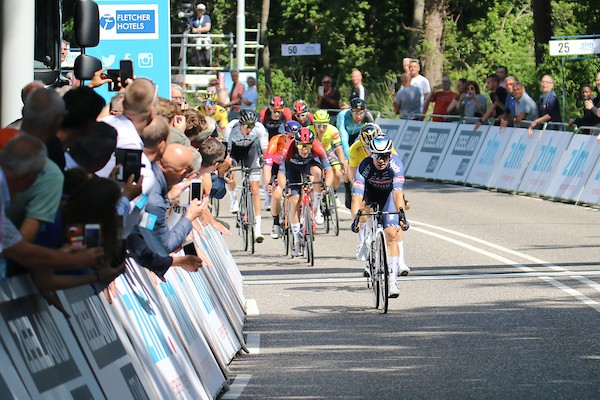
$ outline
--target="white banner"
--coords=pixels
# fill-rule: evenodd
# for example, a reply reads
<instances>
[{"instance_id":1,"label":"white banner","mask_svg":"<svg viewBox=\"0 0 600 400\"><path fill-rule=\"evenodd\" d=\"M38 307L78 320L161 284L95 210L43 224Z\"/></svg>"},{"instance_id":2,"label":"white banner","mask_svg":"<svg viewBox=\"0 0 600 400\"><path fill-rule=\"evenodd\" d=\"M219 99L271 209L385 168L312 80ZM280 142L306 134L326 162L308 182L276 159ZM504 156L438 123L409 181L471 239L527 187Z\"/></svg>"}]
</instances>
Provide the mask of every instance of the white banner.
<instances>
[{"instance_id":1,"label":"white banner","mask_svg":"<svg viewBox=\"0 0 600 400\"><path fill-rule=\"evenodd\" d=\"M540 130L534 130L532 137L528 137L528 130L521 128L513 128L509 141L495 172L489 186L495 188L508 191L516 191L518 188L524 173L530 161L539 139L542 133Z\"/></svg>"},{"instance_id":2,"label":"white banner","mask_svg":"<svg viewBox=\"0 0 600 400\"><path fill-rule=\"evenodd\" d=\"M405 171L405 176L409 176L406 171L408 170L409 166L417 147L426 123L421 121L406 121L406 122L399 136L399 141L394 140L394 145L399 157L402 161Z\"/></svg>"},{"instance_id":3,"label":"white banner","mask_svg":"<svg viewBox=\"0 0 600 400\"><path fill-rule=\"evenodd\" d=\"M558 165L574 133L563 131L545 130L539 140L535 151L518 188L518 192L541 194L545 192L557 170Z\"/></svg>"},{"instance_id":4,"label":"white banner","mask_svg":"<svg viewBox=\"0 0 600 400\"><path fill-rule=\"evenodd\" d=\"M472 168L465 183L477 186L481 186L485 187L489 185L511 136L513 128L506 128L500 131L499 127L491 126L488 131L480 150L477 155Z\"/></svg>"},{"instance_id":5,"label":"white banner","mask_svg":"<svg viewBox=\"0 0 600 400\"><path fill-rule=\"evenodd\" d=\"M389 137L394 143L399 143L400 138L405 124L406 124L406 120L400 119L391 119L379 118L375 121L381 128L383 133Z\"/></svg>"},{"instance_id":6,"label":"white banner","mask_svg":"<svg viewBox=\"0 0 600 400\"><path fill-rule=\"evenodd\" d=\"M595 165L600 153L600 146L596 141L596 137L592 135L581 135L574 135L564 156L561 160L557 167L557 171L553 178L544 195L554 198L576 201L581 193Z\"/></svg>"},{"instance_id":7,"label":"white banner","mask_svg":"<svg viewBox=\"0 0 600 400\"><path fill-rule=\"evenodd\" d=\"M21 379L17 373L16 368L10 359L3 346L0 344L0 365L3 365L0 369L0 393L2 393L2 398L6 400L29 400L31 399Z\"/></svg>"},{"instance_id":8,"label":"white banner","mask_svg":"<svg viewBox=\"0 0 600 400\"><path fill-rule=\"evenodd\" d=\"M600 157L596 163L581 195L578 200L578 204L591 204L600 205Z\"/></svg>"},{"instance_id":9,"label":"white banner","mask_svg":"<svg viewBox=\"0 0 600 400\"><path fill-rule=\"evenodd\" d=\"M479 130L473 131L473 125L460 124L457 129L451 144L437 175L436 179L444 181L465 182L486 137L486 134L489 129L489 125L482 125Z\"/></svg>"},{"instance_id":10,"label":"white banner","mask_svg":"<svg viewBox=\"0 0 600 400\"><path fill-rule=\"evenodd\" d=\"M442 164L445 155L452 141L452 138L458 126L458 123L429 122L426 126L416 150L415 154L405 175L413 177L434 179L435 178Z\"/></svg>"}]
</instances>

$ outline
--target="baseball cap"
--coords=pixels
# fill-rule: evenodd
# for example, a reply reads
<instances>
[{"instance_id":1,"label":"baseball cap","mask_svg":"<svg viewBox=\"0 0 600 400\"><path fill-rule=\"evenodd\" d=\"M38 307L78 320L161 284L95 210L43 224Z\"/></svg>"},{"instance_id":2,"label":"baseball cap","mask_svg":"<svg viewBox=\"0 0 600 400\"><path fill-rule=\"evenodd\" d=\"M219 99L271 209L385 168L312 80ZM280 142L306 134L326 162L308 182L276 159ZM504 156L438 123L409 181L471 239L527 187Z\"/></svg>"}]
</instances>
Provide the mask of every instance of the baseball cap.
<instances>
[{"instance_id":1,"label":"baseball cap","mask_svg":"<svg viewBox=\"0 0 600 400\"><path fill-rule=\"evenodd\" d=\"M197 9L199 9L206 10L206 6L203 4L198 4L196 8Z\"/></svg>"}]
</instances>

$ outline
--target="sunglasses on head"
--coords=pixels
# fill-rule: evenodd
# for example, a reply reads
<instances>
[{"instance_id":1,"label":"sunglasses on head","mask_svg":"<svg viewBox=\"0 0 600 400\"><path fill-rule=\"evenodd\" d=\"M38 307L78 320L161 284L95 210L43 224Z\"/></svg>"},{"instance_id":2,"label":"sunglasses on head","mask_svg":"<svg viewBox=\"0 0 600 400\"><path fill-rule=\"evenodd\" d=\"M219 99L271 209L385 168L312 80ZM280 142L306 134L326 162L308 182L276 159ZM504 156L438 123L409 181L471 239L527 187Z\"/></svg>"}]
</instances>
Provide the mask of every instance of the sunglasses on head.
<instances>
[{"instance_id":1,"label":"sunglasses on head","mask_svg":"<svg viewBox=\"0 0 600 400\"><path fill-rule=\"evenodd\" d=\"M254 128L254 124L242 124L242 127L246 129L252 129Z\"/></svg>"},{"instance_id":2,"label":"sunglasses on head","mask_svg":"<svg viewBox=\"0 0 600 400\"><path fill-rule=\"evenodd\" d=\"M372 156L375 160L380 160L384 161L388 160L391 156L391 153L373 153Z\"/></svg>"},{"instance_id":3,"label":"sunglasses on head","mask_svg":"<svg viewBox=\"0 0 600 400\"><path fill-rule=\"evenodd\" d=\"M206 105L215 105L216 103L217 102L213 101L208 100L203 103Z\"/></svg>"},{"instance_id":4,"label":"sunglasses on head","mask_svg":"<svg viewBox=\"0 0 600 400\"><path fill-rule=\"evenodd\" d=\"M297 143L296 145L299 150L311 150L313 146L314 145L310 144Z\"/></svg>"}]
</instances>

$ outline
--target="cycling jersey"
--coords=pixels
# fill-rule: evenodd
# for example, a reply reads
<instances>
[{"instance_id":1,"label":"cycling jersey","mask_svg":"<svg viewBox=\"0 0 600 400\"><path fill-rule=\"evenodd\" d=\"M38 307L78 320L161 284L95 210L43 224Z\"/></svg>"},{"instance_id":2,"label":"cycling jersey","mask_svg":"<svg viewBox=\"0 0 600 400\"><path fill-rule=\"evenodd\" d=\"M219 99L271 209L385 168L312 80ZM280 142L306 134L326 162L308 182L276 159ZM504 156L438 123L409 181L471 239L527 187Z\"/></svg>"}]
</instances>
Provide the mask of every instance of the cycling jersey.
<instances>
[{"instance_id":1,"label":"cycling jersey","mask_svg":"<svg viewBox=\"0 0 600 400\"><path fill-rule=\"evenodd\" d=\"M204 104L203 104L195 108L204 116L209 116L215 119L223 130L228 124L228 115L226 110L220 105L216 105L216 110L213 115L209 115L206 111Z\"/></svg>"},{"instance_id":2,"label":"cycling jersey","mask_svg":"<svg viewBox=\"0 0 600 400\"><path fill-rule=\"evenodd\" d=\"M374 120L370 112L366 111L362 122L358 124L352 119L351 109L347 109L340 112L337 117L337 127L340 133L342 144L346 158L349 158L349 148L355 141L358 137L363 126L367 123L374 122Z\"/></svg>"},{"instance_id":3,"label":"cycling jersey","mask_svg":"<svg viewBox=\"0 0 600 400\"><path fill-rule=\"evenodd\" d=\"M289 140L292 140L292 136L285 134L279 134L270 139L265 153L264 160L264 165L272 166L274 164L281 164L282 159Z\"/></svg>"},{"instance_id":4,"label":"cycling jersey","mask_svg":"<svg viewBox=\"0 0 600 400\"><path fill-rule=\"evenodd\" d=\"M283 128L285 122L292 120L292 114L290 108L284 108L282 113L280 113L280 117L276 120L272 118L270 107L266 107L260 111L260 122L264 125L268 132L268 136L269 140L279 133L284 133Z\"/></svg>"},{"instance_id":5,"label":"cycling jersey","mask_svg":"<svg viewBox=\"0 0 600 400\"><path fill-rule=\"evenodd\" d=\"M294 184L301 183L302 179L302 174L310 175L310 170L312 166L317 166L325 172L331 168L326 152L322 145L318 140L314 140L312 150L306 158L301 157L298 152L295 141L291 140L287 145L284 155L283 161L280 165L280 172L286 175L287 180L289 184ZM292 186L290 189L292 195L298 195L300 188L297 186Z\"/></svg>"},{"instance_id":6,"label":"cycling jersey","mask_svg":"<svg viewBox=\"0 0 600 400\"><path fill-rule=\"evenodd\" d=\"M224 131L224 142L227 143L228 150L231 150L233 145L240 147L249 147L255 143L264 153L268 145L267 132L264 126L259 122L256 123L248 136L244 135L241 131L239 121L238 119L233 119L226 127Z\"/></svg>"},{"instance_id":7,"label":"cycling jersey","mask_svg":"<svg viewBox=\"0 0 600 400\"><path fill-rule=\"evenodd\" d=\"M342 145L340 135L338 129L334 126L328 123L325 131L322 136L318 134L313 124L308 127L308 128L321 143L327 152L328 151L335 147Z\"/></svg>"},{"instance_id":8,"label":"cycling jersey","mask_svg":"<svg viewBox=\"0 0 600 400\"><path fill-rule=\"evenodd\" d=\"M350 146L348 163L349 167L358 167L361 162L367 157L369 156L369 154L360 140L356 141ZM396 149L392 146L392 154L398 155Z\"/></svg>"}]
</instances>

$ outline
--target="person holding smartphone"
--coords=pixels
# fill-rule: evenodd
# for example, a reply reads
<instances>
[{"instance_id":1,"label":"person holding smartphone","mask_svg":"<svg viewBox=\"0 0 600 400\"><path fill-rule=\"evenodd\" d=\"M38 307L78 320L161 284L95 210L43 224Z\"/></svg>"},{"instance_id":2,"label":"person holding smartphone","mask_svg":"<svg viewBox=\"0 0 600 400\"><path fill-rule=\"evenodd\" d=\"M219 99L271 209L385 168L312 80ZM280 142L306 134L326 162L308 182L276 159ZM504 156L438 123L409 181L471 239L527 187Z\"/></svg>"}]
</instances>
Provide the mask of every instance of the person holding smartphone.
<instances>
[{"instance_id":1,"label":"person holding smartphone","mask_svg":"<svg viewBox=\"0 0 600 400\"><path fill-rule=\"evenodd\" d=\"M337 88L334 87L332 79L330 75L324 75L322 81L322 90L319 86L319 90L317 102L317 107L321 109L336 110L340 109L340 101L341 95ZM329 111L332 116L337 116L337 111Z\"/></svg>"}]
</instances>

